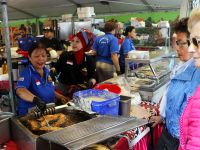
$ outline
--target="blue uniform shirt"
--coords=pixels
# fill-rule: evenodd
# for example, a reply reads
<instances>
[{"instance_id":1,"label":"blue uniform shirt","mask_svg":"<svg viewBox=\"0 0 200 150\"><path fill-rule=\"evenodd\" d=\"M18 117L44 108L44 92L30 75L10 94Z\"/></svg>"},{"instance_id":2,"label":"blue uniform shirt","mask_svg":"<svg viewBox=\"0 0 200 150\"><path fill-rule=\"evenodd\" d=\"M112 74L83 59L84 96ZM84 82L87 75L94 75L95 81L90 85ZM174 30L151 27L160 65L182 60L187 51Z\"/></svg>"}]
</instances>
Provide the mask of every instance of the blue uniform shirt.
<instances>
[{"instance_id":1,"label":"blue uniform shirt","mask_svg":"<svg viewBox=\"0 0 200 150\"><path fill-rule=\"evenodd\" d=\"M93 45L93 50L98 52L98 57L97 61L102 62L103 62L113 65L113 62L111 58L111 54L114 53L119 53L119 49L118 42L117 38L111 33L107 33L104 35L100 35L102 36L97 37Z\"/></svg>"},{"instance_id":2,"label":"blue uniform shirt","mask_svg":"<svg viewBox=\"0 0 200 150\"><path fill-rule=\"evenodd\" d=\"M121 44L120 53L119 62L120 66L125 66L124 57L124 55L128 55L129 51L134 50L136 50L133 44L133 42L130 38L126 37L125 38ZM133 67L134 65L134 63L129 63L129 67Z\"/></svg>"},{"instance_id":3,"label":"blue uniform shirt","mask_svg":"<svg viewBox=\"0 0 200 150\"><path fill-rule=\"evenodd\" d=\"M54 88L52 82L52 78L51 80L50 74L47 68L45 67L44 66L44 71L45 81L43 78L34 68L30 63L26 68L23 69L18 80L15 90L21 87L26 89L41 99L46 103L49 103L54 102L55 94ZM35 104L24 100L17 96L18 98L18 109L19 115L22 115L28 113L28 108L34 107L36 106Z\"/></svg>"},{"instance_id":4,"label":"blue uniform shirt","mask_svg":"<svg viewBox=\"0 0 200 150\"><path fill-rule=\"evenodd\" d=\"M21 50L26 51L28 51L30 46L34 43L36 42L33 36L31 35L26 35L28 36L26 40L24 40L22 36L18 38L18 47L22 48L21 49Z\"/></svg>"},{"instance_id":5,"label":"blue uniform shirt","mask_svg":"<svg viewBox=\"0 0 200 150\"><path fill-rule=\"evenodd\" d=\"M167 93L167 102L165 110L166 114L166 120L165 120L168 131L172 136L178 139L179 139L179 119L188 100L189 96L193 95L196 89L200 84L200 68L196 68L193 61L187 68L184 72L172 79Z\"/></svg>"}]
</instances>

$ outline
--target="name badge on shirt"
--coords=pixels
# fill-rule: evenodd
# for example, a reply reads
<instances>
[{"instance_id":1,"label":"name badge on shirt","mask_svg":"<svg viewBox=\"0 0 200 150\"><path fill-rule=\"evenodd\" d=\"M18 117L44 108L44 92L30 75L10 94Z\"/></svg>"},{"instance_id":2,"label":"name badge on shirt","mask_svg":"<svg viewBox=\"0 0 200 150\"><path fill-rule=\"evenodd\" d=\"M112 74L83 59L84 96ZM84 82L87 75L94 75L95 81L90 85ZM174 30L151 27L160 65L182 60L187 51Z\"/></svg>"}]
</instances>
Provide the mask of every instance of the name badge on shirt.
<instances>
[{"instance_id":1,"label":"name badge on shirt","mask_svg":"<svg viewBox=\"0 0 200 150\"><path fill-rule=\"evenodd\" d=\"M41 84L39 80L40 79L36 79L35 81L37 86Z\"/></svg>"},{"instance_id":2,"label":"name badge on shirt","mask_svg":"<svg viewBox=\"0 0 200 150\"><path fill-rule=\"evenodd\" d=\"M20 81L24 81L24 77L21 77L17 80Z\"/></svg>"},{"instance_id":3,"label":"name badge on shirt","mask_svg":"<svg viewBox=\"0 0 200 150\"><path fill-rule=\"evenodd\" d=\"M24 41L20 40L20 44L21 43Z\"/></svg>"},{"instance_id":4,"label":"name badge on shirt","mask_svg":"<svg viewBox=\"0 0 200 150\"><path fill-rule=\"evenodd\" d=\"M67 64L72 65L73 65L73 61L69 60L67 60Z\"/></svg>"},{"instance_id":5,"label":"name badge on shirt","mask_svg":"<svg viewBox=\"0 0 200 150\"><path fill-rule=\"evenodd\" d=\"M51 76L48 76L48 81L49 83L53 81L52 80Z\"/></svg>"},{"instance_id":6,"label":"name badge on shirt","mask_svg":"<svg viewBox=\"0 0 200 150\"><path fill-rule=\"evenodd\" d=\"M28 40L28 42L31 42L31 40Z\"/></svg>"}]
</instances>

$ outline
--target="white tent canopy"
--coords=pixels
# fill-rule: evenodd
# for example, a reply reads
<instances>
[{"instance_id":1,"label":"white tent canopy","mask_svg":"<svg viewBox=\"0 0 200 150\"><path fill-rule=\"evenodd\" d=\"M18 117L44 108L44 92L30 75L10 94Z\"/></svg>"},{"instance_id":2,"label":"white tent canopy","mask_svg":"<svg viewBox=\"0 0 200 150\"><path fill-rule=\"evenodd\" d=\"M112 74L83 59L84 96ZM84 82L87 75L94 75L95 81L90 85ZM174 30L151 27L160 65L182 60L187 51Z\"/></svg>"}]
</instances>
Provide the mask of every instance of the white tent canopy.
<instances>
[{"instance_id":1,"label":"white tent canopy","mask_svg":"<svg viewBox=\"0 0 200 150\"><path fill-rule=\"evenodd\" d=\"M123 13L128 12L132 13L143 12L145 12L169 11L180 10L181 0L126 0L105 0L110 4L108 5L103 5L100 0L7 0L8 19L11 20L27 19L36 18L42 18L61 17L62 14L75 14L78 7L94 7L95 12L97 15L119 13ZM2 20L2 10L0 10L1 15L0 16L0 20Z\"/></svg>"}]
</instances>

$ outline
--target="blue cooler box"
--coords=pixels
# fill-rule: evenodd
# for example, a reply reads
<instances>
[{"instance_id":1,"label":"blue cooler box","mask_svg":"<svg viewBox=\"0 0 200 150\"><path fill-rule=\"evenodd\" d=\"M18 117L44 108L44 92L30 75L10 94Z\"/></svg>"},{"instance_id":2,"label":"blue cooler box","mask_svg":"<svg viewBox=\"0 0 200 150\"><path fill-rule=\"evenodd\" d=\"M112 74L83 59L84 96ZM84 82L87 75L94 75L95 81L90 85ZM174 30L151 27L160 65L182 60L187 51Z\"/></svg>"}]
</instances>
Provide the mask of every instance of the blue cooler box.
<instances>
[{"instance_id":1,"label":"blue cooler box","mask_svg":"<svg viewBox=\"0 0 200 150\"><path fill-rule=\"evenodd\" d=\"M36 41L38 41L45 35L37 35L36 37Z\"/></svg>"},{"instance_id":2,"label":"blue cooler box","mask_svg":"<svg viewBox=\"0 0 200 150\"><path fill-rule=\"evenodd\" d=\"M92 96L104 98L109 100L107 100L102 102L92 101L91 105L92 107L92 111L99 113L101 115L118 115L119 109L119 102L120 98L119 95L114 93L103 90L94 89L90 89L88 90L80 91L73 94L73 101L78 107L78 103L79 103L81 98L84 98Z\"/></svg>"}]
</instances>

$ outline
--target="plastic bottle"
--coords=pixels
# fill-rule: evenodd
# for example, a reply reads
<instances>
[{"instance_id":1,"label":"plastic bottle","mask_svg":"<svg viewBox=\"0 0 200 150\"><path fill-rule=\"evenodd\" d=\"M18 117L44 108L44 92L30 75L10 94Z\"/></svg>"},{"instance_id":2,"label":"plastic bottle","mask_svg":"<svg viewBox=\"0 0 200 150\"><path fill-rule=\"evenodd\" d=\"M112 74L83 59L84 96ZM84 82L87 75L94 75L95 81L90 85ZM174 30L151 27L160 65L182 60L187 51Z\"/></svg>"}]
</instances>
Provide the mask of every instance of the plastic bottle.
<instances>
[{"instance_id":1,"label":"plastic bottle","mask_svg":"<svg viewBox=\"0 0 200 150\"><path fill-rule=\"evenodd\" d=\"M172 48L175 49L176 49L176 44L177 36L175 32L172 37Z\"/></svg>"},{"instance_id":2,"label":"plastic bottle","mask_svg":"<svg viewBox=\"0 0 200 150\"><path fill-rule=\"evenodd\" d=\"M8 71L7 64L5 60L4 63L2 65L2 70L3 74L6 74Z\"/></svg>"},{"instance_id":3,"label":"plastic bottle","mask_svg":"<svg viewBox=\"0 0 200 150\"><path fill-rule=\"evenodd\" d=\"M8 74L8 68L7 63L5 69L5 74Z\"/></svg>"}]
</instances>

